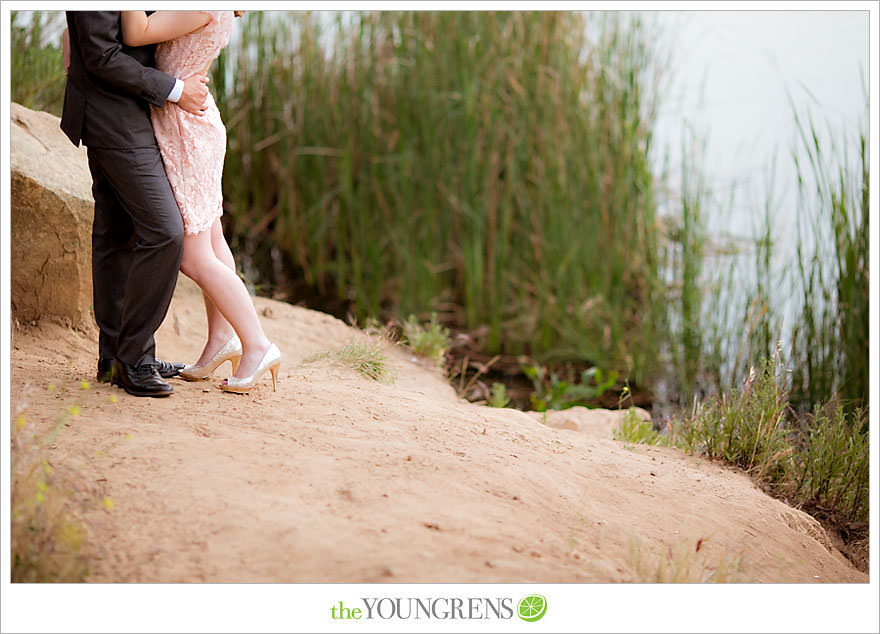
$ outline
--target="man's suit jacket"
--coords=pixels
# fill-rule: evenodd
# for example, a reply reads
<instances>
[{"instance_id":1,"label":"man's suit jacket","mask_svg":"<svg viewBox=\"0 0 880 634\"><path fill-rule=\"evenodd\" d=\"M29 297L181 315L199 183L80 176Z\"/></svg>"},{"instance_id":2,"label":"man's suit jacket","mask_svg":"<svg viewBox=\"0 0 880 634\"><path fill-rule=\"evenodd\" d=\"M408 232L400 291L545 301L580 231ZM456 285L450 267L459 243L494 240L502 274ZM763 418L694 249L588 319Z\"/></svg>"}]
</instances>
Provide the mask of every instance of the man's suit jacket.
<instances>
[{"instance_id":1,"label":"man's suit jacket","mask_svg":"<svg viewBox=\"0 0 880 634\"><path fill-rule=\"evenodd\" d=\"M122 44L120 12L89 12L67 11L66 16L69 30L71 59L62 112L61 128L75 145L83 144L90 147L115 148L145 147L156 145L150 118L149 103L161 107L175 85L175 78L154 68L155 45L128 48Z\"/></svg>"}]
</instances>

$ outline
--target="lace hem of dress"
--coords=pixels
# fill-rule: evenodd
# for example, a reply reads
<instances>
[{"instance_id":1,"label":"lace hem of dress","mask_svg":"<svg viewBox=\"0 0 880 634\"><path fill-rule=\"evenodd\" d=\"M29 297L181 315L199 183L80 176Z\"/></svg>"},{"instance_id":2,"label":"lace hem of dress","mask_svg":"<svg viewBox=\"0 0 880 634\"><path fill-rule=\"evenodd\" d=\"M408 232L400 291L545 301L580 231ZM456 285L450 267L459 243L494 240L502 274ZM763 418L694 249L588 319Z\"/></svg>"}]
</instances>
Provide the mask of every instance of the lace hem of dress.
<instances>
[{"instance_id":1,"label":"lace hem of dress","mask_svg":"<svg viewBox=\"0 0 880 634\"><path fill-rule=\"evenodd\" d=\"M213 226L215 220L222 216L222 207L217 213L209 218L196 220L188 219L184 224L186 235L192 235L197 234L209 229Z\"/></svg>"}]
</instances>

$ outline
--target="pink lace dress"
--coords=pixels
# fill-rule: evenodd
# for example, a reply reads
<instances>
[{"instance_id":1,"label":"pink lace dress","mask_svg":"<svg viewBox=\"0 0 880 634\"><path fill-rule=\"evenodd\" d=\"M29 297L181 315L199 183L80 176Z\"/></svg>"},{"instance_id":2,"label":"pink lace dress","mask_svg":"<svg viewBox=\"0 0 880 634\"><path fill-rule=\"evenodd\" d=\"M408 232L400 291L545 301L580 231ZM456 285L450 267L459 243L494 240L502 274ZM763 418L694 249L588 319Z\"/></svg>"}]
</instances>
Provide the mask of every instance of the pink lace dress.
<instances>
[{"instance_id":1,"label":"pink lace dress","mask_svg":"<svg viewBox=\"0 0 880 634\"><path fill-rule=\"evenodd\" d=\"M226 131L213 97L209 93L206 113L202 116L191 115L173 102L166 102L162 108L151 106L152 123L169 181L181 212L186 234L192 234L207 230L222 213L222 194L221 181L226 149ZM230 39L235 14L231 11L210 11L213 20L199 30L160 44L156 51L156 68L182 80L200 72L216 59Z\"/></svg>"}]
</instances>

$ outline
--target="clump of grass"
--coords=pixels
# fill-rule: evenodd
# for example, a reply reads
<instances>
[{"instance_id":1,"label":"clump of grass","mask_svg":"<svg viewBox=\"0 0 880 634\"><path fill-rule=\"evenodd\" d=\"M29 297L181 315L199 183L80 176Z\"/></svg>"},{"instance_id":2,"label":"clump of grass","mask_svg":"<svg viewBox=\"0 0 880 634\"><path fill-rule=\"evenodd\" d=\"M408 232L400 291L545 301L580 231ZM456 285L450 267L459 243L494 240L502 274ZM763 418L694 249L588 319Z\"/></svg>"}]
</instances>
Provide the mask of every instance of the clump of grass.
<instances>
[{"instance_id":1,"label":"clump of grass","mask_svg":"<svg viewBox=\"0 0 880 634\"><path fill-rule=\"evenodd\" d=\"M786 499L789 503L815 511L838 525L867 520L869 507L868 486L869 479L868 410L847 408L838 400L817 408L808 416L799 415L790 407L786 376L778 355L766 360L759 369L752 369L742 388L726 392L703 403L696 402L691 413L673 420L663 441L658 433L628 415L617 435L618 439L649 444L665 444L725 461L746 471L773 494Z\"/></svg>"},{"instance_id":2,"label":"clump of grass","mask_svg":"<svg viewBox=\"0 0 880 634\"><path fill-rule=\"evenodd\" d=\"M369 379L378 381L389 380L393 378L385 354L382 344L369 338L354 338L344 343L340 348L311 355L304 360L305 363L311 363L323 359L327 359L352 369Z\"/></svg>"},{"instance_id":3,"label":"clump of grass","mask_svg":"<svg viewBox=\"0 0 880 634\"><path fill-rule=\"evenodd\" d=\"M415 353L439 364L443 362L445 354L450 344L449 330L438 322L436 313L432 313L430 320L427 324L420 323L415 316L411 315L403 325L403 332L406 343Z\"/></svg>"},{"instance_id":4,"label":"clump of grass","mask_svg":"<svg viewBox=\"0 0 880 634\"><path fill-rule=\"evenodd\" d=\"M643 583L734 583L748 581L745 577L745 560L742 554L732 555L726 551L717 560L711 561L705 556L706 539L700 538L693 543L680 539L666 545L666 552L659 554L643 552L641 541L636 538L630 541L630 560L638 582Z\"/></svg>"},{"instance_id":5,"label":"clump of grass","mask_svg":"<svg viewBox=\"0 0 880 634\"><path fill-rule=\"evenodd\" d=\"M868 409L853 410L844 408L838 401L816 409L809 415L804 417L797 439L797 450L793 455L792 466L785 481L780 488L809 508L827 515L831 513L848 520L862 521L867 519L869 510L869 434L860 430L867 429Z\"/></svg>"},{"instance_id":6,"label":"clump of grass","mask_svg":"<svg viewBox=\"0 0 880 634\"><path fill-rule=\"evenodd\" d=\"M786 420L788 397L780 373L781 368L777 360L766 360L760 369L752 368L742 388L733 390L702 404L696 404L693 413L677 430L676 443L691 451L699 451L711 458L720 458L743 469L759 479L766 477L776 481L785 471L793 449L789 441Z\"/></svg>"},{"instance_id":7,"label":"clump of grass","mask_svg":"<svg viewBox=\"0 0 880 634\"><path fill-rule=\"evenodd\" d=\"M382 380L389 377L389 370L383 347L377 342L361 339L356 339L345 344L336 353L337 360L368 378L375 380Z\"/></svg>"},{"instance_id":8,"label":"clump of grass","mask_svg":"<svg viewBox=\"0 0 880 634\"><path fill-rule=\"evenodd\" d=\"M56 469L49 459L48 449L73 413L69 413L50 433L41 437L29 431L29 425L24 414L20 414L12 430L11 449L11 576L13 582L80 582L88 578L90 551L87 532L82 516L87 507L96 503L95 497L73 482L78 475L69 471Z\"/></svg>"}]
</instances>

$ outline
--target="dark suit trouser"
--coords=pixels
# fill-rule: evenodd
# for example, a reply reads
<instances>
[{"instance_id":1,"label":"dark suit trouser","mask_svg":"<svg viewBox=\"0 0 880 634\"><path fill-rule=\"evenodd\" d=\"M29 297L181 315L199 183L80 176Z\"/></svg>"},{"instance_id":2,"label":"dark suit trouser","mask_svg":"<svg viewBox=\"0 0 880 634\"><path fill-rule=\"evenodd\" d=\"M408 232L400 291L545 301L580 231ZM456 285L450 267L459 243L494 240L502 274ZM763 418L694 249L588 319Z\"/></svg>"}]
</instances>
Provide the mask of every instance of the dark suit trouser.
<instances>
[{"instance_id":1,"label":"dark suit trouser","mask_svg":"<svg viewBox=\"0 0 880 634\"><path fill-rule=\"evenodd\" d=\"M183 250L184 231L181 215L167 178L158 146L122 149L88 148L89 165L93 181L92 189L95 205L92 239L92 259L94 312L99 331L99 353L102 358L116 359L133 366L155 362L154 334L165 318L176 283Z\"/></svg>"}]
</instances>

